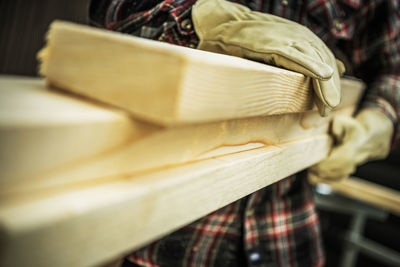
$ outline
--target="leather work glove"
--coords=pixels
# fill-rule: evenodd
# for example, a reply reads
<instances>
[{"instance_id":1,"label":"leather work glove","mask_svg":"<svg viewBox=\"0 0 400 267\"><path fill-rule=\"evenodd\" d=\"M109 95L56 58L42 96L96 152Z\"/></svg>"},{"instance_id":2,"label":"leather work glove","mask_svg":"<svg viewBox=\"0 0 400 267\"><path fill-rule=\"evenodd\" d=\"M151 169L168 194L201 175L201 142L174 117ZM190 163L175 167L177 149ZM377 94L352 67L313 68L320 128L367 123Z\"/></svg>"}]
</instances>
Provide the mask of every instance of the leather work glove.
<instances>
[{"instance_id":1,"label":"leather work glove","mask_svg":"<svg viewBox=\"0 0 400 267\"><path fill-rule=\"evenodd\" d=\"M331 133L335 139L336 145L332 150L327 158L310 169L311 173L322 179L339 180L347 177L354 172L357 166L369 160L373 160L382 159L386 157L390 151L391 139L394 129L392 121L377 109L370 108L364 110L354 118L352 117L338 115L334 117L332 122Z\"/></svg>"},{"instance_id":2,"label":"leather work glove","mask_svg":"<svg viewBox=\"0 0 400 267\"><path fill-rule=\"evenodd\" d=\"M313 33L305 27L297 23L272 15L252 11L246 7L222 0L200 0L193 6L192 15L195 30L200 40L198 49L232 55L256 61L260 61L301 73L312 78L315 95L315 102L321 115L325 116L335 107L339 104L341 97L340 80L339 75L344 73L344 64L336 60L329 48Z\"/></svg>"}]
</instances>

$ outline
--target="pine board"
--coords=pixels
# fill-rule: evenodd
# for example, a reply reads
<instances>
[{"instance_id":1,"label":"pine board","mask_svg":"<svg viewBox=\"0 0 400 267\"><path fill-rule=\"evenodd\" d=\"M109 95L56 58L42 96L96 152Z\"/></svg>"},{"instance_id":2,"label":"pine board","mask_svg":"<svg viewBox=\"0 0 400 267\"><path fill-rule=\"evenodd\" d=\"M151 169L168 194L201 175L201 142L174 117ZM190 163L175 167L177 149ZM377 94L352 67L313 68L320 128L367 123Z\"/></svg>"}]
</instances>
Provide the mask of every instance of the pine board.
<instances>
[{"instance_id":1,"label":"pine board","mask_svg":"<svg viewBox=\"0 0 400 267\"><path fill-rule=\"evenodd\" d=\"M312 92L310 79L298 73L240 58L198 50L136 37L129 35L56 20L51 26L47 38L47 46L38 54L41 61L41 73L49 83L57 87L126 109L140 118L164 125L173 125L197 122L205 122L256 116L302 112L312 109Z\"/></svg>"},{"instance_id":2,"label":"pine board","mask_svg":"<svg viewBox=\"0 0 400 267\"><path fill-rule=\"evenodd\" d=\"M257 190L322 160L329 152L330 140L327 135L318 135L274 146L269 146L219 157L164 170L141 176L125 177L115 177L113 181L89 186L22 201L2 201L0 207L0 254L0 266L91 266L105 262L142 246L190 222Z\"/></svg>"},{"instance_id":3,"label":"pine board","mask_svg":"<svg viewBox=\"0 0 400 267\"><path fill-rule=\"evenodd\" d=\"M328 181L319 179L316 177L309 176L312 183L322 183L327 184L335 191L342 194L352 198L357 199L370 204L380 207L393 213L400 216L400 192L390 188L355 177L350 177L346 179L339 181Z\"/></svg>"},{"instance_id":4,"label":"pine board","mask_svg":"<svg viewBox=\"0 0 400 267\"><path fill-rule=\"evenodd\" d=\"M200 217L259 189L284 178L317 162L327 155L330 145L330 138L325 134L330 118L320 118L314 110L303 114L293 114L245 119L169 128L158 127L159 132L136 139L139 143L143 141L148 145L156 146L167 140L184 140L185 133L191 135L190 129L206 129L198 135L207 136L231 128L223 138L205 138L190 144L198 151L190 156L194 161L184 164L164 167L147 173L121 173L89 180L87 175L70 184L65 180L53 188L46 187L30 188L24 194L15 194L3 195L0 202L0 266L85 266L103 263L148 243ZM347 80L352 97L358 85ZM252 132L251 142L243 142L243 138L248 132ZM345 106L337 112L351 113L353 108ZM246 131L237 131L236 125L245 126ZM223 141L219 144L205 142L214 139ZM355 103L355 98L344 97L350 103ZM237 142L226 143L232 138ZM262 139L254 138L262 133ZM170 151L162 148L161 152ZM231 134L238 132L237 136ZM248 120L254 120L252 124ZM155 136L161 136L154 140ZM158 155L163 153L152 153Z\"/></svg>"},{"instance_id":5,"label":"pine board","mask_svg":"<svg viewBox=\"0 0 400 267\"><path fill-rule=\"evenodd\" d=\"M128 114L119 110L95 103L93 101L81 99L46 88L44 80L18 76L0 76L0 192L11 182L18 182L25 183L35 176L39 176L45 171L101 154L125 145L133 139L138 139L154 127L132 120Z\"/></svg>"},{"instance_id":6,"label":"pine board","mask_svg":"<svg viewBox=\"0 0 400 267\"><path fill-rule=\"evenodd\" d=\"M330 118L321 118L316 111L283 115L257 117L172 127L161 127L145 123L134 119L124 112L55 91L46 89L40 80L9 78L2 77L0 91L2 102L9 104L0 106L0 154L2 161L0 161L0 200L18 194L32 194L37 191L45 190L56 190L67 186L78 187L83 184L112 179L117 175L132 175L205 159L220 155L253 149L261 146L279 143L326 132ZM350 114L352 110L351 103L355 103L362 87L360 83L350 80L342 80L343 85L344 99L340 112Z\"/></svg>"}]
</instances>

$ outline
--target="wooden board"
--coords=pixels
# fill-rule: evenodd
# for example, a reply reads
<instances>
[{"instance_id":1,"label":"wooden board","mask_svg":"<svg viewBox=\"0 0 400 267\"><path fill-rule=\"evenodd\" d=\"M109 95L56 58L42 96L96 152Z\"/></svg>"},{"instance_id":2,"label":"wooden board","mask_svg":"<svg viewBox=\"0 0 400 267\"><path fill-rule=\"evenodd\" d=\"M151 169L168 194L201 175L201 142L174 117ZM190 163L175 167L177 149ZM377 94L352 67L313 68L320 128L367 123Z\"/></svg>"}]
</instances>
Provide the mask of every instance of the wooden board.
<instances>
[{"instance_id":1,"label":"wooden board","mask_svg":"<svg viewBox=\"0 0 400 267\"><path fill-rule=\"evenodd\" d=\"M329 118L322 118L314 111L302 113L262 117L255 117L166 128L147 124L130 118L124 113L107 108L84 103L80 100L47 90L40 86L40 81L34 80L29 88L29 80L20 81L9 79L7 90L2 90L5 99L11 99L15 104L2 106L4 111L0 124L0 149L0 154L4 160L0 162L0 200L16 194L32 194L43 189L50 190L72 186L76 187L82 184L111 179L118 174L130 175L209 158L215 156L253 149L268 144L275 144L327 132ZM352 110L351 103L355 103L362 87L357 81L343 80L344 96L343 108L340 112L350 114ZM18 106L24 106L18 112L14 112L14 118L7 115ZM8 155L18 155L18 160ZM22 102L18 95L25 95ZM11 123L4 123L7 119ZM118 123L122 125L119 129Z\"/></svg>"},{"instance_id":2,"label":"wooden board","mask_svg":"<svg viewBox=\"0 0 400 267\"><path fill-rule=\"evenodd\" d=\"M124 145L133 139L137 139L156 127L132 120L128 114L122 111L69 95L46 89L43 79L12 76L0 76L0 188L1 192L9 182L20 181L24 183L28 179L43 172L66 164L70 164L117 148Z\"/></svg>"},{"instance_id":3,"label":"wooden board","mask_svg":"<svg viewBox=\"0 0 400 267\"><path fill-rule=\"evenodd\" d=\"M74 186L97 181L113 179L117 175L130 175L194 161L202 160L215 156L253 149L268 144L276 144L312 135L327 132L329 118L324 119L313 113L304 115L296 114L285 116L254 118L220 122L203 125L195 125L187 127L166 128L139 139L134 139L120 147L80 161L73 164L68 164L52 169L26 176L19 179L1 179L0 199L13 194L33 193L35 191L45 189L49 190L67 186ZM313 124L307 125L308 121L313 121ZM311 119L315 117L318 123ZM16 167L17 161L12 165Z\"/></svg>"},{"instance_id":4,"label":"wooden board","mask_svg":"<svg viewBox=\"0 0 400 267\"><path fill-rule=\"evenodd\" d=\"M2 201L0 205L0 266L93 266L129 252L227 204L309 166L323 159L329 151L330 144L328 135L319 135L273 146L268 146L252 150L219 157L139 176L117 177L109 181L45 196L39 198L26 196L24 200L16 200Z\"/></svg>"},{"instance_id":5,"label":"wooden board","mask_svg":"<svg viewBox=\"0 0 400 267\"><path fill-rule=\"evenodd\" d=\"M303 112L312 108L312 92L310 79L298 73L240 58L203 51L135 37L129 35L56 20L50 27L47 45L39 55L41 62L41 72L52 85L127 109L138 117L165 125L221 120L253 116Z\"/></svg>"},{"instance_id":6,"label":"wooden board","mask_svg":"<svg viewBox=\"0 0 400 267\"><path fill-rule=\"evenodd\" d=\"M150 160L150 156L162 154L167 160L169 154L186 162L191 158L194 162L152 171L148 173L115 173L106 177L97 177L91 175L82 175L79 179L70 181L72 176L65 176L54 185L52 181L70 169L61 171L49 180L37 177L50 182L51 186L45 183L38 188L26 186L27 191L13 192L2 195L0 202L0 266L87 266L102 263L148 243L204 215L313 164L324 158L329 151L330 141L328 135L319 133L326 132L329 118L322 119L315 111L307 113L245 119L169 128L158 127L159 131L137 139L137 143L125 144L121 151L140 151L135 146L144 141L143 148L158 148L161 153L145 154L124 154L139 161L142 156ZM108 166L121 171L119 163L133 163L123 156L116 156L118 160ZM100 158L94 157L80 167L88 166ZM350 113L354 107L343 107L343 112ZM359 86L349 81L351 91ZM23 185L31 184L29 179L24 181ZM111 155L105 155L107 162ZM179 148L177 152L171 148Z\"/></svg>"},{"instance_id":7,"label":"wooden board","mask_svg":"<svg viewBox=\"0 0 400 267\"><path fill-rule=\"evenodd\" d=\"M314 176L310 176L310 181L316 184L321 183L329 185L331 189L342 194L368 203L382 208L387 210L395 214L400 215L400 192L387 187L382 186L356 177L352 177L338 181L329 181L320 179Z\"/></svg>"}]
</instances>

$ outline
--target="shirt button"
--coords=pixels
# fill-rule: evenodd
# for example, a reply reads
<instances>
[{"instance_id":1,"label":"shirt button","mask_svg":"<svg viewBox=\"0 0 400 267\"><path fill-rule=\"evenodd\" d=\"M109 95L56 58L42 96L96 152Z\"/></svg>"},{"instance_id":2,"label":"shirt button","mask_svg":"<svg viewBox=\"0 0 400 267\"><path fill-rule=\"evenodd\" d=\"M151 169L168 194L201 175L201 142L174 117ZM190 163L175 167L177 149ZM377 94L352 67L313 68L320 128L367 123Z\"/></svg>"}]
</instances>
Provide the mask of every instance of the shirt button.
<instances>
[{"instance_id":1,"label":"shirt button","mask_svg":"<svg viewBox=\"0 0 400 267\"><path fill-rule=\"evenodd\" d=\"M190 20L188 19L186 19L181 22L181 27L186 30L191 30L192 28L192 24Z\"/></svg>"},{"instance_id":2,"label":"shirt button","mask_svg":"<svg viewBox=\"0 0 400 267\"><path fill-rule=\"evenodd\" d=\"M260 260L260 254L257 252L252 252L249 256L251 262L256 262Z\"/></svg>"},{"instance_id":3,"label":"shirt button","mask_svg":"<svg viewBox=\"0 0 400 267\"><path fill-rule=\"evenodd\" d=\"M252 209L248 210L246 212L247 217L248 216L254 216L254 210Z\"/></svg>"},{"instance_id":4,"label":"shirt button","mask_svg":"<svg viewBox=\"0 0 400 267\"><path fill-rule=\"evenodd\" d=\"M288 1L286 0L282 0L281 3L283 6L287 6L288 5Z\"/></svg>"},{"instance_id":5,"label":"shirt button","mask_svg":"<svg viewBox=\"0 0 400 267\"><path fill-rule=\"evenodd\" d=\"M343 26L343 25L339 20L335 19L333 21L333 25L336 31L338 31L342 30Z\"/></svg>"}]
</instances>

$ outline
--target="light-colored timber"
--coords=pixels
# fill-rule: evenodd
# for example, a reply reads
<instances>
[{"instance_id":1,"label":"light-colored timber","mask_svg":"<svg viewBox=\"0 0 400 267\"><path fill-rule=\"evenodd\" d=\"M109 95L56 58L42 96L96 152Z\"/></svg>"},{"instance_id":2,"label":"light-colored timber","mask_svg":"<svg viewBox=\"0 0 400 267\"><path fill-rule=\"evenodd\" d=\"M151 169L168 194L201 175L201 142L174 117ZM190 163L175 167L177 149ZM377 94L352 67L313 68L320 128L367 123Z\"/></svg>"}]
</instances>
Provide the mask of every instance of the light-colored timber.
<instances>
[{"instance_id":1,"label":"light-colored timber","mask_svg":"<svg viewBox=\"0 0 400 267\"><path fill-rule=\"evenodd\" d=\"M311 182L316 184L321 183L329 185L333 190L337 192L352 198L357 199L382 208L387 210L395 214L400 215L400 192L390 188L355 177L348 178L338 181L329 181L325 179L320 179L314 176L309 175Z\"/></svg>"},{"instance_id":2,"label":"light-colored timber","mask_svg":"<svg viewBox=\"0 0 400 267\"><path fill-rule=\"evenodd\" d=\"M117 175L131 175L153 170L205 159L215 156L253 149L261 146L281 143L326 132L330 118L321 118L316 111L282 115L244 118L240 119L172 127L160 127L135 120L123 112L85 102L77 98L46 89L41 81L33 79L0 78L0 102L4 102L0 109L0 200L11 194L31 194L35 191L68 186L79 186L80 184L112 179ZM344 96L343 106L342 111L348 114L352 112L351 103L355 103L362 87L358 81L342 80Z\"/></svg>"},{"instance_id":3,"label":"light-colored timber","mask_svg":"<svg viewBox=\"0 0 400 267\"><path fill-rule=\"evenodd\" d=\"M119 110L79 99L73 96L46 89L44 80L17 76L0 76L0 191L6 187L8 183L21 181L21 183L25 183L46 171L90 157L118 148L158 128L132 119L127 113Z\"/></svg>"},{"instance_id":4,"label":"light-colored timber","mask_svg":"<svg viewBox=\"0 0 400 267\"><path fill-rule=\"evenodd\" d=\"M49 84L79 94L127 109L137 117L165 125L232 119L253 116L303 112L312 108L312 93L310 79L298 73L235 57L203 51L136 37L129 35L56 20L50 27L47 45L39 54L41 62L41 74L45 76Z\"/></svg>"},{"instance_id":5,"label":"light-colored timber","mask_svg":"<svg viewBox=\"0 0 400 267\"><path fill-rule=\"evenodd\" d=\"M194 161L189 163L156 169L146 173L119 173L103 179L88 179L71 183L66 180L53 189L43 187L36 191L31 188L22 194L4 195L0 202L0 266L91 266L104 263L142 246L242 197L312 165L321 160L329 153L331 142L326 132L329 118L320 118L316 112L308 112L304 114L292 114L248 119L256 121L236 120L202 125L208 130L202 131L200 125L170 128L160 128L159 132L138 139L139 143L143 141L150 145L160 144L163 140L182 139L192 126L202 142L191 143L187 140L183 142L199 150L195 153L189 152L175 155L189 155ZM359 90L360 86L352 81L346 81L344 92L349 91L353 98L344 96L348 104L353 103L353 106L342 107L340 112L351 113L357 98L353 90ZM254 137L259 137L245 144L239 135L248 135L251 131ZM210 134L210 144L200 137ZM152 155L171 152L163 148ZM224 143L231 138L239 142L230 144ZM224 142L212 143L213 138ZM236 125L242 127L238 135ZM140 155L129 155L135 158L140 158Z\"/></svg>"},{"instance_id":6,"label":"light-colored timber","mask_svg":"<svg viewBox=\"0 0 400 267\"><path fill-rule=\"evenodd\" d=\"M317 135L312 137L277 145L264 147L201 161L140 176L124 177L117 177L105 184L92 185L24 201L2 201L0 207L0 266L66 266L91 266L109 261L120 255L127 253L240 198L301 170L321 160L328 154L330 147L330 138L326 135Z\"/></svg>"},{"instance_id":7,"label":"light-colored timber","mask_svg":"<svg viewBox=\"0 0 400 267\"><path fill-rule=\"evenodd\" d=\"M0 266L87 266L103 263L162 236L206 214L317 162L328 154L331 142L327 134L329 118L320 118L312 108L312 93L310 79L296 73L243 59L186 48L64 22L57 22L51 25L46 48L40 53L41 71L50 85L125 109L136 117L163 125L179 125L172 128L153 126L130 118L126 113L93 103L84 104L78 100L40 88L41 92L28 89L11 91L6 83L4 91L12 100L1 97L1 155L4 160L0 181ZM343 107L342 111L349 114L353 107Z\"/></svg>"}]
</instances>

